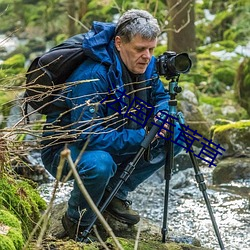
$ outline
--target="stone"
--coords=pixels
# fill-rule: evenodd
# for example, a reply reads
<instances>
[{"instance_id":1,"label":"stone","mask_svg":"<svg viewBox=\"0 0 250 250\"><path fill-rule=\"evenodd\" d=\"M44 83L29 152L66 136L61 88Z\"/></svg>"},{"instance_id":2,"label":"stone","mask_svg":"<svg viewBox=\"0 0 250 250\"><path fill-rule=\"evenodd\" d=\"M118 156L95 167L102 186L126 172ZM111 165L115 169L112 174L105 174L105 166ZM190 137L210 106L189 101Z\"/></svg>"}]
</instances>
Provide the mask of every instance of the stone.
<instances>
[{"instance_id":1,"label":"stone","mask_svg":"<svg viewBox=\"0 0 250 250\"><path fill-rule=\"evenodd\" d=\"M212 136L212 141L217 144L221 144L219 145L226 150L223 152L223 156L219 158L222 158L234 156L250 156L250 120L241 120L243 121L234 122L224 125L216 125L211 128Z\"/></svg>"},{"instance_id":2,"label":"stone","mask_svg":"<svg viewBox=\"0 0 250 250\"><path fill-rule=\"evenodd\" d=\"M250 158L245 157L237 158L233 158L229 157L219 162L213 172L213 183L216 184L227 183L234 180L246 179L250 179Z\"/></svg>"}]
</instances>

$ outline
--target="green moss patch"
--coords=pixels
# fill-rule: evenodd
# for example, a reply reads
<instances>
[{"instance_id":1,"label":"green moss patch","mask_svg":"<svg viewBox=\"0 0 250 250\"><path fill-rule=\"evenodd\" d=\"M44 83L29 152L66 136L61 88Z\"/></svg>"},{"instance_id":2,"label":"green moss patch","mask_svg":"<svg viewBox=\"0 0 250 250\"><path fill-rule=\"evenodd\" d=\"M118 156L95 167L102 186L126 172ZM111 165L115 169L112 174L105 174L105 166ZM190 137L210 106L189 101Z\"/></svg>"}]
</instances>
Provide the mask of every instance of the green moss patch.
<instances>
[{"instance_id":1,"label":"green moss patch","mask_svg":"<svg viewBox=\"0 0 250 250\"><path fill-rule=\"evenodd\" d=\"M0 249L8 250L17 249L21 249L23 245L24 242L22 234L21 224L17 217L12 214L6 210L2 209L0 209Z\"/></svg>"},{"instance_id":2,"label":"green moss patch","mask_svg":"<svg viewBox=\"0 0 250 250\"><path fill-rule=\"evenodd\" d=\"M151 249L158 250L197 250L201 249L203 250L207 249L203 247L199 247L192 245L179 243L171 242L163 243L160 241L149 240L143 239L145 240L139 240L138 245L138 249L141 250L153 250ZM124 250L134 250L135 240L131 239L128 239L120 238L118 239ZM110 238L106 241L109 243L113 244L113 240Z\"/></svg>"},{"instance_id":3,"label":"green moss patch","mask_svg":"<svg viewBox=\"0 0 250 250\"><path fill-rule=\"evenodd\" d=\"M0 208L5 208L9 211L14 215L15 215L18 220L20 220L24 238L27 238L29 234L33 229L36 223L39 219L41 214L41 210L45 210L46 206L46 202L42 199L34 187L31 186L27 181L21 180L16 180L8 176L3 175L0 181Z\"/></svg>"},{"instance_id":4,"label":"green moss patch","mask_svg":"<svg viewBox=\"0 0 250 250\"><path fill-rule=\"evenodd\" d=\"M241 121L220 126L221 125L216 125L214 131L216 133L217 133L221 132L235 129L240 130L245 130L245 128L249 128L250 126L250 120L245 120L247 121Z\"/></svg>"}]
</instances>

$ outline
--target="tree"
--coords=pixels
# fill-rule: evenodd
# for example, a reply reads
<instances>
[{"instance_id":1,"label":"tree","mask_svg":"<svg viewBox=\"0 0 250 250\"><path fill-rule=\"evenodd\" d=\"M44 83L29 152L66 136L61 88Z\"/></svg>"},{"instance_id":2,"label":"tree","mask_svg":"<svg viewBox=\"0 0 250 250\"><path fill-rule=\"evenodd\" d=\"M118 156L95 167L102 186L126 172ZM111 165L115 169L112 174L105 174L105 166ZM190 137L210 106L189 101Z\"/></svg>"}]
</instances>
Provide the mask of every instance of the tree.
<instances>
[{"instance_id":1,"label":"tree","mask_svg":"<svg viewBox=\"0 0 250 250\"><path fill-rule=\"evenodd\" d=\"M195 60L196 54L195 55L196 49L195 22L195 12L194 10L195 0L179 0L177 3L176 0L168 0L167 3L169 11L168 18L167 34L168 38L168 50L172 50L178 53L183 52L188 52L194 61Z\"/></svg>"}]
</instances>

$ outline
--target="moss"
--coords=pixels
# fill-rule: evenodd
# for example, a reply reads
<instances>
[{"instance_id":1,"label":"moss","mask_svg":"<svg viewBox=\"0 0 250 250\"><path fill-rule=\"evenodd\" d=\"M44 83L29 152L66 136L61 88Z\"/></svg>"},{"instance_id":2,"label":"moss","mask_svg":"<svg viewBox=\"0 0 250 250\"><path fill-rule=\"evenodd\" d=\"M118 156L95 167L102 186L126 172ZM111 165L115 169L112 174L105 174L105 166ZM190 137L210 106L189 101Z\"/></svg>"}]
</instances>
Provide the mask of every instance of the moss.
<instances>
[{"instance_id":1,"label":"moss","mask_svg":"<svg viewBox=\"0 0 250 250\"><path fill-rule=\"evenodd\" d=\"M212 134L212 140L216 143L218 143L225 149L224 156L231 156L237 154L243 154L245 150L250 144L249 145L250 139L250 121L245 120L247 121L242 121L230 123L231 124L221 125L216 125L211 128Z\"/></svg>"},{"instance_id":2,"label":"moss","mask_svg":"<svg viewBox=\"0 0 250 250\"><path fill-rule=\"evenodd\" d=\"M224 41L219 41L218 44L226 49L226 51L230 52L234 51L238 44L234 41L232 40L222 40Z\"/></svg>"},{"instance_id":3,"label":"moss","mask_svg":"<svg viewBox=\"0 0 250 250\"><path fill-rule=\"evenodd\" d=\"M1 64L0 83L1 85L16 86L20 86L25 80L25 71L26 73L25 66L25 56L22 54L16 54L6 60Z\"/></svg>"},{"instance_id":4,"label":"moss","mask_svg":"<svg viewBox=\"0 0 250 250\"><path fill-rule=\"evenodd\" d=\"M250 141L250 138L248 138L247 133L243 133L250 127L250 121L239 121L237 122L233 122L228 124L222 125L215 125L211 127L212 135L213 137L217 137L220 141L221 143L225 143L228 138L229 140L228 136L225 136L226 133L228 135L231 131L235 131L235 138L237 138L237 141ZM229 143L228 141L227 143Z\"/></svg>"},{"instance_id":5,"label":"moss","mask_svg":"<svg viewBox=\"0 0 250 250\"><path fill-rule=\"evenodd\" d=\"M11 239L16 249L21 249L24 244L24 240L22 235L22 231L20 230L21 231L16 231L16 229L12 228L11 228L7 236Z\"/></svg>"},{"instance_id":6,"label":"moss","mask_svg":"<svg viewBox=\"0 0 250 250\"><path fill-rule=\"evenodd\" d=\"M0 91L0 110L3 110L3 105L10 101L15 99L16 97L16 93L14 93L10 91ZM9 106L11 106L10 103Z\"/></svg>"},{"instance_id":7,"label":"moss","mask_svg":"<svg viewBox=\"0 0 250 250\"><path fill-rule=\"evenodd\" d=\"M21 222L23 233L25 238L27 238L29 234L33 229L35 224L40 218L40 211L45 209L46 205L45 201L41 198L37 191L28 183L22 180L15 180L8 176L4 176L0 180L0 206L3 206L16 216Z\"/></svg>"},{"instance_id":8,"label":"moss","mask_svg":"<svg viewBox=\"0 0 250 250\"><path fill-rule=\"evenodd\" d=\"M12 240L6 235L1 235L0 233L0 249L7 250L16 250L15 246Z\"/></svg>"},{"instance_id":9,"label":"moss","mask_svg":"<svg viewBox=\"0 0 250 250\"><path fill-rule=\"evenodd\" d=\"M227 67L223 67L216 69L214 72L214 79L216 79L221 82L229 86L232 86L234 82L235 74L235 70L233 69L231 69Z\"/></svg>"},{"instance_id":10,"label":"moss","mask_svg":"<svg viewBox=\"0 0 250 250\"><path fill-rule=\"evenodd\" d=\"M227 91L221 95L217 96L211 96L205 93L199 93L198 97L199 99L199 103L200 105L204 104L208 104L212 106L213 106L213 108L212 113L208 114L208 118L214 121L214 120L219 119L225 119L225 115L227 120L236 121L247 119L249 117L246 110L239 105L236 100L232 91ZM228 109L228 113L226 107L228 106L233 108L238 112L233 112Z\"/></svg>"},{"instance_id":11,"label":"moss","mask_svg":"<svg viewBox=\"0 0 250 250\"><path fill-rule=\"evenodd\" d=\"M0 249L7 249L5 250L12 249L21 249L24 243L23 237L22 234L21 224L19 220L12 214L9 211L2 209L0 211L0 222L2 225L10 227L8 230L7 234L1 235L0 236Z\"/></svg>"},{"instance_id":12,"label":"moss","mask_svg":"<svg viewBox=\"0 0 250 250\"><path fill-rule=\"evenodd\" d=\"M204 249L206 248L198 247L192 245L180 243L171 242L163 243L160 241L148 240L140 241L139 239L138 249L141 250L153 250L151 249L158 250L193 250ZM124 250L133 250L134 248L135 242L133 239L129 239L119 238L118 239ZM113 245L113 241L110 237L106 242L107 242Z\"/></svg>"},{"instance_id":13,"label":"moss","mask_svg":"<svg viewBox=\"0 0 250 250\"><path fill-rule=\"evenodd\" d=\"M234 129L241 130L247 128L249 128L250 126L250 121L246 121L248 120L244 121L241 121L237 122L224 125L220 126L221 125L216 125L214 131L216 133L223 132Z\"/></svg>"},{"instance_id":14,"label":"moss","mask_svg":"<svg viewBox=\"0 0 250 250\"><path fill-rule=\"evenodd\" d=\"M23 54L17 54L13 56L4 61L4 64L3 62L2 67L3 71L4 69L8 69L12 67L19 68L23 68L25 63L25 58Z\"/></svg>"},{"instance_id":15,"label":"moss","mask_svg":"<svg viewBox=\"0 0 250 250\"><path fill-rule=\"evenodd\" d=\"M12 214L6 210L2 209L0 209L0 221L6 225L17 229L17 230L21 230L21 224L19 220Z\"/></svg>"},{"instance_id":16,"label":"moss","mask_svg":"<svg viewBox=\"0 0 250 250\"><path fill-rule=\"evenodd\" d=\"M201 95L199 98L199 102L202 103L206 103L211 105L215 107L221 107L224 102L224 101L223 97L220 96L216 97L212 97L208 95Z\"/></svg>"}]
</instances>

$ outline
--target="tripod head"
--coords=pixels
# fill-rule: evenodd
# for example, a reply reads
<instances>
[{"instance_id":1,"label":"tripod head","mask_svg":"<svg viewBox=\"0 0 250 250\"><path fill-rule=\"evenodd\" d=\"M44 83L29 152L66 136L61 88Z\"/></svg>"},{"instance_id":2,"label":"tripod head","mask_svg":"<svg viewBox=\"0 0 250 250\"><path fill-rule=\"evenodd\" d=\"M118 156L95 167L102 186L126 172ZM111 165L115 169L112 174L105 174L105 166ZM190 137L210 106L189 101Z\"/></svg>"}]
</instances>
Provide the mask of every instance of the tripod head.
<instances>
[{"instance_id":1,"label":"tripod head","mask_svg":"<svg viewBox=\"0 0 250 250\"><path fill-rule=\"evenodd\" d=\"M182 91L182 89L179 85L178 87L179 76L178 76L174 79L173 77L169 83L169 87L168 91L170 95L170 100L176 99L175 98L175 96Z\"/></svg>"}]
</instances>

